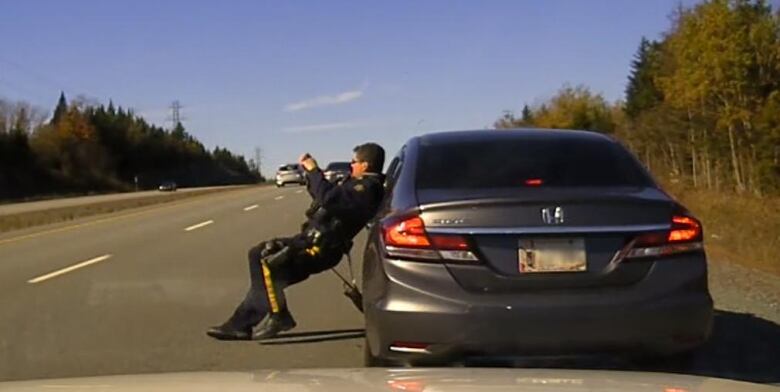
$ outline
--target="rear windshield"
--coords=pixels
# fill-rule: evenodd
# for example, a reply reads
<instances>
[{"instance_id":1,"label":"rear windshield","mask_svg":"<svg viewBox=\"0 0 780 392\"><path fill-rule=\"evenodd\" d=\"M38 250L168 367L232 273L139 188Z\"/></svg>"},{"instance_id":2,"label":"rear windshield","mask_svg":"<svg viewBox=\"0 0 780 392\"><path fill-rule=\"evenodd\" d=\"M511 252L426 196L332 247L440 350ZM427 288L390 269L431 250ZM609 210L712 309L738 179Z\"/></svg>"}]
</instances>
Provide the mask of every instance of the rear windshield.
<instances>
[{"instance_id":1,"label":"rear windshield","mask_svg":"<svg viewBox=\"0 0 780 392\"><path fill-rule=\"evenodd\" d=\"M281 171L294 171L299 170L299 169L298 165L294 165L290 164L292 165L284 165L280 166L278 170Z\"/></svg>"},{"instance_id":2,"label":"rear windshield","mask_svg":"<svg viewBox=\"0 0 780 392\"><path fill-rule=\"evenodd\" d=\"M328 164L326 168L326 171L349 171L351 170L351 166L349 162L333 162L329 164Z\"/></svg>"},{"instance_id":3,"label":"rear windshield","mask_svg":"<svg viewBox=\"0 0 780 392\"><path fill-rule=\"evenodd\" d=\"M625 186L652 186L652 181L624 148L616 143L594 140L553 140L540 138L528 140L510 140L460 141L421 145L416 176L418 189L479 188L541 186L588 187Z\"/></svg>"}]
</instances>

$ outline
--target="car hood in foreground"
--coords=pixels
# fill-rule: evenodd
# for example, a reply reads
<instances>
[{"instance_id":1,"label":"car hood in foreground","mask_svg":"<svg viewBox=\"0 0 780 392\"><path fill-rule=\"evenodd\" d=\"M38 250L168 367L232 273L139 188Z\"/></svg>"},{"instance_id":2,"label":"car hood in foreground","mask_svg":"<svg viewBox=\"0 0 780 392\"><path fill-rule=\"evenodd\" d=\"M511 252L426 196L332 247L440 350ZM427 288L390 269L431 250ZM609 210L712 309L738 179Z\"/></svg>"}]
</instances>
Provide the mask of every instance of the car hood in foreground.
<instances>
[{"instance_id":1,"label":"car hood in foreground","mask_svg":"<svg viewBox=\"0 0 780 392\"><path fill-rule=\"evenodd\" d=\"M204 372L109 376L62 379L51 379L0 383L0 391L56 390L61 392L82 390L97 391L144 391L148 390L192 392L203 391L345 391L532 391L536 392L555 391L613 391L618 392L651 391L655 392L778 391L775 387L714 378L658 373L578 370L506 369L451 368L447 369L337 369L265 370L253 372Z\"/></svg>"}]
</instances>

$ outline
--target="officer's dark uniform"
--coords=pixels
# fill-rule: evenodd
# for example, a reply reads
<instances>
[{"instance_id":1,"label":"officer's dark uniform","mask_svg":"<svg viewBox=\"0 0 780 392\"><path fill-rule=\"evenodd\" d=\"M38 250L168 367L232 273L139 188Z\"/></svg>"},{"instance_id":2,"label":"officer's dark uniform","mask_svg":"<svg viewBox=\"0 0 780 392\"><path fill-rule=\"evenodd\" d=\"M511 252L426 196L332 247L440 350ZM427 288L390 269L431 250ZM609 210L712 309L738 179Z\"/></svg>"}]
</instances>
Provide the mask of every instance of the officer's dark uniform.
<instances>
[{"instance_id":1,"label":"officer's dark uniform","mask_svg":"<svg viewBox=\"0 0 780 392\"><path fill-rule=\"evenodd\" d=\"M337 185L326 180L319 168L306 173L308 181L307 189L313 200L313 206L320 206L307 212L308 220L303 224L301 233L294 236L266 241L251 249L249 253L249 263L251 286L245 298L225 325L233 330L247 333L268 314L286 312L286 303L283 291L285 287L303 281L311 275L330 269L337 265L350 245L351 241L376 213L383 196L383 178L381 174L366 173L360 178L350 178ZM281 263L269 262L283 250L287 253ZM313 233L322 233L321 238L313 239Z\"/></svg>"}]
</instances>

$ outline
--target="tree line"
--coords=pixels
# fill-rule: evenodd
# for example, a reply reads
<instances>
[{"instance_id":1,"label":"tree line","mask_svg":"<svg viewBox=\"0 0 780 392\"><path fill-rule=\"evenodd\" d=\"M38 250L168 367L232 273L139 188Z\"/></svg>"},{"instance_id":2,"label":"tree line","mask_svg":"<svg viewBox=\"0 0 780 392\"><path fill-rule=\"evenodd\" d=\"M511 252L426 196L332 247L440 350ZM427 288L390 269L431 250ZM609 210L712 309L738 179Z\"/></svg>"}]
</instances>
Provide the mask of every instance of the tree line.
<instances>
[{"instance_id":1,"label":"tree line","mask_svg":"<svg viewBox=\"0 0 780 392\"><path fill-rule=\"evenodd\" d=\"M0 199L17 199L40 196L97 192L124 191L153 188L166 181L174 181L180 186L199 186L250 183L263 180L255 163L218 146L210 152L178 122L170 131L149 123L145 119L120 106L87 104L79 100L69 103L62 93L52 115L49 119L45 112L26 103L0 100Z\"/></svg>"},{"instance_id":2,"label":"tree line","mask_svg":"<svg viewBox=\"0 0 780 392\"><path fill-rule=\"evenodd\" d=\"M549 100L531 107L525 105L520 115L508 111L494 123L496 128L527 127L589 129L614 135L627 145L659 177L699 188L759 195L780 194L780 16L763 0L708 0L689 8L680 7L673 11L670 28L657 40L642 39L631 66L624 99L611 103L585 86L565 86Z\"/></svg>"}]
</instances>

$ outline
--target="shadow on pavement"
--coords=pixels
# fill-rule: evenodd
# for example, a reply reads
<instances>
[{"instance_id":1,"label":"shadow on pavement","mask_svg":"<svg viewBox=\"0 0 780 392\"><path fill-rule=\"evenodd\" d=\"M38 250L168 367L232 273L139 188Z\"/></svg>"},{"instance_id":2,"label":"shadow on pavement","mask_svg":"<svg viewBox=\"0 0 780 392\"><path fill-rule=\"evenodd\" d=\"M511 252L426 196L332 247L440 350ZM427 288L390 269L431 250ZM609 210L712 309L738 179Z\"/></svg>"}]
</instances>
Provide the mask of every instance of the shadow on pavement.
<instances>
[{"instance_id":1,"label":"shadow on pavement","mask_svg":"<svg viewBox=\"0 0 780 392\"><path fill-rule=\"evenodd\" d=\"M553 368L642 371L673 373L738 380L759 383L780 384L780 325L753 315L717 310L715 314L712 334L710 340L691 355L667 358L660 358L649 363L641 364L612 357L543 360L527 359L511 363L479 362L467 366L507 366L537 368Z\"/></svg>"},{"instance_id":2,"label":"shadow on pavement","mask_svg":"<svg viewBox=\"0 0 780 392\"><path fill-rule=\"evenodd\" d=\"M365 329L343 329L341 330L335 330L317 331L281 334L273 338L264 340L259 343L262 345L274 345L291 344L312 343L328 341L346 340L350 339L361 338L365 336Z\"/></svg>"},{"instance_id":3,"label":"shadow on pavement","mask_svg":"<svg viewBox=\"0 0 780 392\"><path fill-rule=\"evenodd\" d=\"M721 311L716 311L715 315L712 335L708 343L698 350L687 366L660 366L652 370L733 379L763 383L780 383L780 325L768 320L763 319L750 314Z\"/></svg>"}]
</instances>

